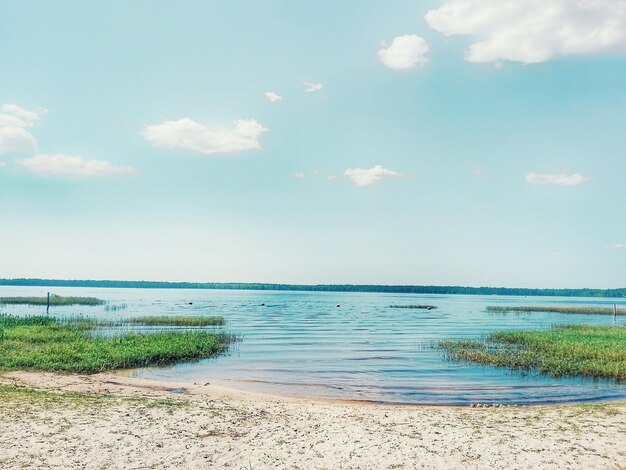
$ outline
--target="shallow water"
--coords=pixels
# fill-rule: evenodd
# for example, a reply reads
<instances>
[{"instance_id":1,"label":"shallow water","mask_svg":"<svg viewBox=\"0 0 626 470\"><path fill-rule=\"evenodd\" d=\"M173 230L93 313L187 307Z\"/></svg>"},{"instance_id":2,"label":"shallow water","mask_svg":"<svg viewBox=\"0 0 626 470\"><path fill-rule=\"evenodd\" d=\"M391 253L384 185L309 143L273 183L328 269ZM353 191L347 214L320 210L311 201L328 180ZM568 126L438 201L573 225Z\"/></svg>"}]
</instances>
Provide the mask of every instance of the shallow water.
<instances>
[{"instance_id":1,"label":"shallow water","mask_svg":"<svg viewBox=\"0 0 626 470\"><path fill-rule=\"evenodd\" d=\"M491 331L506 329L546 329L554 325L575 323L614 324L613 316L546 313L487 313L484 308L489 305L625 305L624 300L574 298L416 295L404 294L158 289L121 289L0 287L0 296L44 295L49 290L60 295L95 296L109 301L111 305L126 304L126 308L107 312L103 306L51 307L51 313L61 315L79 314L108 318L171 314L182 315L223 315L227 322L225 329L242 337L227 356L163 368L150 368L132 371L132 376L183 382L214 383L242 389L282 394L403 403L446 404L539 404L626 399L626 384L571 378L556 379L537 374L447 360L443 351L432 348L437 341L450 338L477 338ZM42 307L0 306L0 313L41 313ZM437 310L395 309L389 305L430 304L437 306ZM617 316L617 324L626 325L626 316Z\"/></svg>"}]
</instances>

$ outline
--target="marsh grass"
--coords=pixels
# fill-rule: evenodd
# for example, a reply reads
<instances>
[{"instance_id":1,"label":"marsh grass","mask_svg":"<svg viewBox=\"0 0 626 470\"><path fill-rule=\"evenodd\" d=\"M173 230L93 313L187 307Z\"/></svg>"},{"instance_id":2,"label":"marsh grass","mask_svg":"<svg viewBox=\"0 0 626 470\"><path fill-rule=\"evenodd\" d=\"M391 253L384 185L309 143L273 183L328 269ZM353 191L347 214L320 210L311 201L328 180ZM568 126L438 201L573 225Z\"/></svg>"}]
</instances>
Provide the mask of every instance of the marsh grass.
<instances>
[{"instance_id":1,"label":"marsh grass","mask_svg":"<svg viewBox=\"0 0 626 470\"><path fill-rule=\"evenodd\" d=\"M123 321L132 324L151 326L184 326L191 327L214 326L221 326L225 324L224 318L220 316L145 316L141 317L135 317Z\"/></svg>"},{"instance_id":2,"label":"marsh grass","mask_svg":"<svg viewBox=\"0 0 626 470\"><path fill-rule=\"evenodd\" d=\"M522 313L526 312L530 313L535 312L547 312L571 314L589 314L612 315L614 314L613 307L583 306L488 306L486 309L487 312L496 313L501 313L518 312ZM621 307L616 309L617 315L626 315L626 308Z\"/></svg>"},{"instance_id":3,"label":"marsh grass","mask_svg":"<svg viewBox=\"0 0 626 470\"><path fill-rule=\"evenodd\" d=\"M80 305L93 306L104 305L106 301L93 297L65 297L54 294L50 296L50 306L61 306ZM48 304L47 296L42 297L0 297L0 305L39 305L44 306Z\"/></svg>"},{"instance_id":4,"label":"marsh grass","mask_svg":"<svg viewBox=\"0 0 626 470\"><path fill-rule=\"evenodd\" d=\"M406 305L390 305L389 308L402 309L423 309L430 310L435 309L438 307L431 305L419 305L410 304Z\"/></svg>"},{"instance_id":5,"label":"marsh grass","mask_svg":"<svg viewBox=\"0 0 626 470\"><path fill-rule=\"evenodd\" d=\"M622 380L626 380L626 326L604 326L570 325L557 327L546 331L517 331L495 332L482 341L471 341L465 340L440 342L439 346L447 350L450 358L456 360L466 360L496 366L505 366L515 369L530 370L554 376L584 376Z\"/></svg>"},{"instance_id":6,"label":"marsh grass","mask_svg":"<svg viewBox=\"0 0 626 470\"><path fill-rule=\"evenodd\" d=\"M0 344L0 370L33 370L63 372L94 373L110 370L171 364L176 362L197 360L225 352L235 337L227 333L202 331L160 331L149 333L124 332L118 336L108 336L94 335L93 331L101 325L95 320L80 317L63 319L47 316L18 317L9 315L0 315L0 329L4 331Z\"/></svg>"}]
</instances>

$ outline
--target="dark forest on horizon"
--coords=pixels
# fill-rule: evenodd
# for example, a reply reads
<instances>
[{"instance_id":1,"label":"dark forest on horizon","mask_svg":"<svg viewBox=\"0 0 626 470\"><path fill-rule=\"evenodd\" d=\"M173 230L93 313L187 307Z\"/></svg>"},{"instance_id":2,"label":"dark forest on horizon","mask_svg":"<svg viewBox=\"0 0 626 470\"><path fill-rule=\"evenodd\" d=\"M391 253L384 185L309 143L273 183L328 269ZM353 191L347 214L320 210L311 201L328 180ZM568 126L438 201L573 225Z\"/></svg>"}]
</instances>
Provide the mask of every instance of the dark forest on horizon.
<instances>
[{"instance_id":1,"label":"dark forest on horizon","mask_svg":"<svg viewBox=\"0 0 626 470\"><path fill-rule=\"evenodd\" d=\"M149 281L82 280L29 279L0 279L0 286L80 287L105 288L145 288L178 289L217 289L240 290L264 290L330 292L362 292L385 293L428 294L463 295L491 295L534 296L600 297L626 297L626 288L606 289L583 288L573 289L556 289L493 287L443 286L393 285L371 285L329 284L307 285L260 283L247 283L181 282Z\"/></svg>"}]
</instances>

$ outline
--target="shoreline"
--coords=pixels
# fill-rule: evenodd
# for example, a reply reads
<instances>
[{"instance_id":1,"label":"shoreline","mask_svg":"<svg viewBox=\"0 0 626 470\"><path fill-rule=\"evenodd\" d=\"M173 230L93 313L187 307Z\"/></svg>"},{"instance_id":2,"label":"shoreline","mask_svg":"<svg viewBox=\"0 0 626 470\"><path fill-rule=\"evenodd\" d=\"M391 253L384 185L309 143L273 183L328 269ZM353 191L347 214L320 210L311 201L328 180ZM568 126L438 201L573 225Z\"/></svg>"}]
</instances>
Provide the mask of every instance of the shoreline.
<instances>
[{"instance_id":1,"label":"shoreline","mask_svg":"<svg viewBox=\"0 0 626 470\"><path fill-rule=\"evenodd\" d=\"M4 417L0 431L0 468L246 468L352 469L447 468L567 468L571 469L626 468L626 401L597 404L531 405L499 407L480 407L437 405L403 405L315 398L287 397L238 390L217 385L156 381L110 373L84 375L29 372L0 373L0 384L18 387L4 387L4 395L0 394L0 414Z\"/></svg>"},{"instance_id":2,"label":"shoreline","mask_svg":"<svg viewBox=\"0 0 626 470\"><path fill-rule=\"evenodd\" d=\"M331 404L354 406L405 408L435 408L465 409L482 408L507 409L505 408L530 409L610 405L626 407L626 399L576 401L544 404L469 404L390 402L373 400L301 395L284 395L270 392L246 390L236 387L213 383L182 382L127 376L131 370L117 371L89 374L19 371L0 372L0 385L15 384L42 390L100 394L111 394L122 397L131 396L170 398L210 397L225 400L254 401L260 403L293 403L327 405Z\"/></svg>"}]
</instances>

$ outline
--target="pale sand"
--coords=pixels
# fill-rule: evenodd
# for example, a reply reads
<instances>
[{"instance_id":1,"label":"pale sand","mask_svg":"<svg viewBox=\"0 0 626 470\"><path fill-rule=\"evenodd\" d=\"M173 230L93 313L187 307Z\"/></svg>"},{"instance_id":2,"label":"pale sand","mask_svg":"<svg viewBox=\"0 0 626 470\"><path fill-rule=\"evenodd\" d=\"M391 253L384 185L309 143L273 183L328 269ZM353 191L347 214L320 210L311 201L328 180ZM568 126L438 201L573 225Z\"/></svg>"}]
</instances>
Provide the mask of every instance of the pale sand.
<instances>
[{"instance_id":1,"label":"pale sand","mask_svg":"<svg viewBox=\"0 0 626 470\"><path fill-rule=\"evenodd\" d=\"M617 469L626 466L626 403L584 406L485 408L377 405L308 399L282 398L242 392L211 386L193 386L149 381L108 374L88 376L29 373L12 373L0 375L0 383L26 385L42 389L88 392L91 398L73 394L52 395L54 400L46 400L49 394L0 398L0 468L153 468L328 469L459 468L482 469L547 468L574 469ZM185 387L189 392L179 395L168 390L175 387Z\"/></svg>"}]
</instances>

